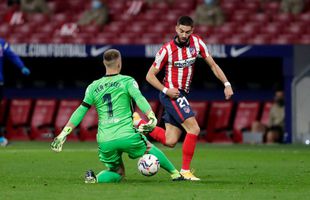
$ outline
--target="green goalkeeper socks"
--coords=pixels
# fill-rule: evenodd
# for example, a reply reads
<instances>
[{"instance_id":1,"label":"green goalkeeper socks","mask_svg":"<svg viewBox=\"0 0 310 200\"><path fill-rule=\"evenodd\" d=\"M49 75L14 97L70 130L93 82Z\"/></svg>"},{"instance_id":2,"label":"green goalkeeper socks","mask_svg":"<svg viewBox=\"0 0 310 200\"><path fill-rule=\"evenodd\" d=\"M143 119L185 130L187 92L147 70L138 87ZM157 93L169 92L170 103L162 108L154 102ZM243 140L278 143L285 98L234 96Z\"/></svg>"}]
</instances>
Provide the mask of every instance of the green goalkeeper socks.
<instances>
[{"instance_id":1,"label":"green goalkeeper socks","mask_svg":"<svg viewBox=\"0 0 310 200\"><path fill-rule=\"evenodd\" d=\"M153 145L150 150L149 153L154 155L159 159L160 165L160 166L171 174L179 174L178 170L176 170L176 168L174 166L162 151L155 146Z\"/></svg>"},{"instance_id":2,"label":"green goalkeeper socks","mask_svg":"<svg viewBox=\"0 0 310 200\"><path fill-rule=\"evenodd\" d=\"M121 181L122 177L122 176L117 173L111 171L105 170L101 171L96 177L97 177L97 182L100 183L116 183Z\"/></svg>"}]
</instances>

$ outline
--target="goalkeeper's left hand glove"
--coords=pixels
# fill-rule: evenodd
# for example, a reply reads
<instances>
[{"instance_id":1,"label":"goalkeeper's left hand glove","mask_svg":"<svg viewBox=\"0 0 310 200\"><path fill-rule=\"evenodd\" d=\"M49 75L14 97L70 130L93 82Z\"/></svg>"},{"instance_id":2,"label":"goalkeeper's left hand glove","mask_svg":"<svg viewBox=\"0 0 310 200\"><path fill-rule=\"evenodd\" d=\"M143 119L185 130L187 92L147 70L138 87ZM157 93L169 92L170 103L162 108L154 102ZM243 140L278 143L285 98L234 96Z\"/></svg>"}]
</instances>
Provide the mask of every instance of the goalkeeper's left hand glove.
<instances>
[{"instance_id":1,"label":"goalkeeper's left hand glove","mask_svg":"<svg viewBox=\"0 0 310 200\"><path fill-rule=\"evenodd\" d=\"M138 131L144 134L149 133L156 127L157 123L157 119L153 111L150 111L147 117L148 117L149 121L147 124L142 124L138 127Z\"/></svg>"},{"instance_id":2,"label":"goalkeeper's left hand glove","mask_svg":"<svg viewBox=\"0 0 310 200\"><path fill-rule=\"evenodd\" d=\"M65 127L62 131L54 140L51 144L51 149L56 152L60 152L62 151L62 147L64 143L66 140L66 136L71 133L72 128L70 127Z\"/></svg>"}]
</instances>

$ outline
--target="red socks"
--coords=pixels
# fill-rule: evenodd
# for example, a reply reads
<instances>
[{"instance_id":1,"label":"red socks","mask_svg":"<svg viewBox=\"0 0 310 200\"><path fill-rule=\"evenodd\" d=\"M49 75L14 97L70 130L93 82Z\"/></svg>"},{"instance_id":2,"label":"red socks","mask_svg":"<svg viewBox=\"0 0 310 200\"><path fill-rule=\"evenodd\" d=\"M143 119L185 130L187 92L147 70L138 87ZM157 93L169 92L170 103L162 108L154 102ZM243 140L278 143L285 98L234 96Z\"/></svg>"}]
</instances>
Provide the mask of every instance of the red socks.
<instances>
[{"instance_id":1,"label":"red socks","mask_svg":"<svg viewBox=\"0 0 310 200\"><path fill-rule=\"evenodd\" d=\"M183 143L182 151L183 155L183 159L182 168L184 170L190 170L190 165L192 158L194 154L195 149L197 141L197 135L189 133L187 133L185 139Z\"/></svg>"},{"instance_id":2,"label":"red socks","mask_svg":"<svg viewBox=\"0 0 310 200\"><path fill-rule=\"evenodd\" d=\"M157 141L163 144L164 145L166 144L166 140L165 131L163 128L156 126L153 130L153 131L149 133L150 136ZM147 122L141 119L141 120L138 125L139 127L142 124L146 124Z\"/></svg>"}]
</instances>

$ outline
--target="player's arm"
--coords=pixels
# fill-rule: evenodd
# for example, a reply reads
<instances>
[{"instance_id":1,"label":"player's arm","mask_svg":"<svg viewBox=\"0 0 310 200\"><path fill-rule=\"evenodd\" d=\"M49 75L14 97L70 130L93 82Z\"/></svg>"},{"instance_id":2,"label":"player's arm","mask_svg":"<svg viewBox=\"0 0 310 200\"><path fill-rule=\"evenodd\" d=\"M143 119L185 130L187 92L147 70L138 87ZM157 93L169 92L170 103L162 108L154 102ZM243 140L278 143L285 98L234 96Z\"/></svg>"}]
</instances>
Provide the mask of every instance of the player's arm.
<instances>
[{"instance_id":1,"label":"player's arm","mask_svg":"<svg viewBox=\"0 0 310 200\"><path fill-rule=\"evenodd\" d=\"M208 55L205 59L205 60L210 67L216 77L223 83L225 87L224 91L225 97L226 99L230 99L233 94L233 91L231 85L228 80L221 68L217 65L211 55Z\"/></svg>"},{"instance_id":2,"label":"player's arm","mask_svg":"<svg viewBox=\"0 0 310 200\"><path fill-rule=\"evenodd\" d=\"M66 141L66 137L73 131L75 127L79 125L79 124L82 120L90 107L90 105L84 102L82 102L82 103L74 112L71 116L69 120L61 132L54 140L51 145L51 149L56 152L58 152L62 151L62 147L65 141Z\"/></svg>"},{"instance_id":3,"label":"player's arm","mask_svg":"<svg viewBox=\"0 0 310 200\"><path fill-rule=\"evenodd\" d=\"M62 151L62 147L64 143L66 140L67 135L68 135L73 131L76 126L78 126L91 106L93 101L93 99L91 91L91 84L86 90L84 99L80 106L74 111L69 120L61 132L54 140L51 145L51 149L56 152L58 152Z\"/></svg>"},{"instance_id":4,"label":"player's arm","mask_svg":"<svg viewBox=\"0 0 310 200\"><path fill-rule=\"evenodd\" d=\"M11 50L10 46L6 41L4 44L4 53L5 57L9 59L13 64L19 68L24 75L28 75L30 74L30 70L26 67L25 66L23 62L22 61L19 56L18 56Z\"/></svg>"},{"instance_id":5,"label":"player's arm","mask_svg":"<svg viewBox=\"0 0 310 200\"><path fill-rule=\"evenodd\" d=\"M130 79L132 80L128 81L127 88L130 95L133 98L137 105L144 114L148 117L149 121L147 124L140 125L138 129L140 132L145 133L151 132L155 127L157 123L157 119L154 112L153 112L151 107L150 105L144 96L142 95L137 83L134 79Z\"/></svg>"},{"instance_id":6,"label":"player's arm","mask_svg":"<svg viewBox=\"0 0 310 200\"><path fill-rule=\"evenodd\" d=\"M156 54L155 62L154 60L154 62L150 68L146 76L146 80L154 87L160 91L161 91L167 95L171 98L176 98L178 97L180 92L179 91L177 88L166 88L158 79L156 75L158 74L161 68L167 64L168 60L167 50L163 48Z\"/></svg>"}]
</instances>

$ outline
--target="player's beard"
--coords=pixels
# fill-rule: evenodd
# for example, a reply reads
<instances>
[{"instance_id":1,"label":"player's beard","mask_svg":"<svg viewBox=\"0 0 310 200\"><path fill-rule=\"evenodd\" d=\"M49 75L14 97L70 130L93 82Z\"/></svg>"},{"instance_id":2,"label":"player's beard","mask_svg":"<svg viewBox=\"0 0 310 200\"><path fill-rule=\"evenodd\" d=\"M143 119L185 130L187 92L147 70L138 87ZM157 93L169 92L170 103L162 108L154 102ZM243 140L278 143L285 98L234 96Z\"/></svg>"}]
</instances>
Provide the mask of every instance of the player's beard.
<instances>
[{"instance_id":1,"label":"player's beard","mask_svg":"<svg viewBox=\"0 0 310 200\"><path fill-rule=\"evenodd\" d=\"M183 46L187 44L189 39L189 37L187 38L183 37L179 37L178 35L178 38L179 44Z\"/></svg>"}]
</instances>

